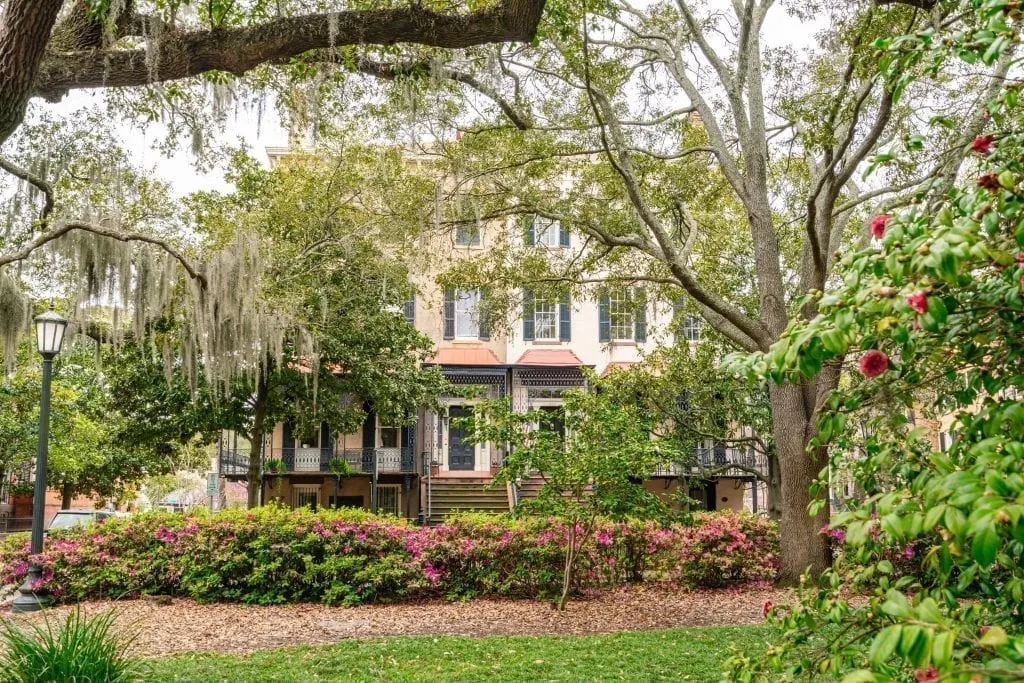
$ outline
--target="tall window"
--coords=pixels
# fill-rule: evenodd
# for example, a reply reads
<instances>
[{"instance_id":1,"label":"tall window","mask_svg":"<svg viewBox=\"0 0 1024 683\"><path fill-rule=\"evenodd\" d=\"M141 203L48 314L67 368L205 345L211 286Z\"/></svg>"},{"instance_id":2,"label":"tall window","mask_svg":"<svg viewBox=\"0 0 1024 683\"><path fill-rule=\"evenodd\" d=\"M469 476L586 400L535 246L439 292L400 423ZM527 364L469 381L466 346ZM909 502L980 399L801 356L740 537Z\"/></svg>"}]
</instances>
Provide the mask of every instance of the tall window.
<instances>
[{"instance_id":1,"label":"tall window","mask_svg":"<svg viewBox=\"0 0 1024 683\"><path fill-rule=\"evenodd\" d=\"M608 307L611 339L614 341L633 340L634 336L634 318L636 306L626 292L617 292L609 295L608 302Z\"/></svg>"},{"instance_id":2,"label":"tall window","mask_svg":"<svg viewBox=\"0 0 1024 683\"><path fill-rule=\"evenodd\" d=\"M470 225L463 224L456 227L455 241L458 246L479 246L481 242L480 230L476 224Z\"/></svg>"},{"instance_id":3,"label":"tall window","mask_svg":"<svg viewBox=\"0 0 1024 683\"><path fill-rule=\"evenodd\" d=\"M560 246L561 225L559 221L537 216L534 221L534 238L535 244L555 247Z\"/></svg>"},{"instance_id":4,"label":"tall window","mask_svg":"<svg viewBox=\"0 0 1024 683\"><path fill-rule=\"evenodd\" d=\"M683 338L690 342L699 342L701 338L701 319L697 316L688 313L683 320L680 328L680 332Z\"/></svg>"},{"instance_id":5,"label":"tall window","mask_svg":"<svg viewBox=\"0 0 1024 683\"><path fill-rule=\"evenodd\" d=\"M480 299L479 290L457 290L455 297L455 336L463 338L479 338L480 332L478 310Z\"/></svg>"},{"instance_id":6,"label":"tall window","mask_svg":"<svg viewBox=\"0 0 1024 683\"><path fill-rule=\"evenodd\" d=\"M534 338L537 340L558 340L558 304L554 300L538 298L534 302Z\"/></svg>"}]
</instances>

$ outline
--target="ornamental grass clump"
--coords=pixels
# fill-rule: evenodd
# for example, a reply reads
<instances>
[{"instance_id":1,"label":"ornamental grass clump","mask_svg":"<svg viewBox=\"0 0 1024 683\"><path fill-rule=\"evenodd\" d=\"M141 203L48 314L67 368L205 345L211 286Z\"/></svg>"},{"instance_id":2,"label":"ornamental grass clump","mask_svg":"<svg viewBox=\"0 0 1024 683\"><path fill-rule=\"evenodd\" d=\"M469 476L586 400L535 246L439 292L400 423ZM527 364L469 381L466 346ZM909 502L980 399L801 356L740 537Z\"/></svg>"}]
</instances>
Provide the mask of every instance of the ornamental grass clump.
<instances>
[{"instance_id":1,"label":"ornamental grass clump","mask_svg":"<svg viewBox=\"0 0 1024 683\"><path fill-rule=\"evenodd\" d=\"M20 625L12 621L0 621L0 683L62 683L74 681L115 683L138 680L140 673L139 663L127 657L133 638L116 633L113 628L115 619L113 613L107 612L89 617L76 608L55 628L48 618L43 626Z\"/></svg>"}]
</instances>

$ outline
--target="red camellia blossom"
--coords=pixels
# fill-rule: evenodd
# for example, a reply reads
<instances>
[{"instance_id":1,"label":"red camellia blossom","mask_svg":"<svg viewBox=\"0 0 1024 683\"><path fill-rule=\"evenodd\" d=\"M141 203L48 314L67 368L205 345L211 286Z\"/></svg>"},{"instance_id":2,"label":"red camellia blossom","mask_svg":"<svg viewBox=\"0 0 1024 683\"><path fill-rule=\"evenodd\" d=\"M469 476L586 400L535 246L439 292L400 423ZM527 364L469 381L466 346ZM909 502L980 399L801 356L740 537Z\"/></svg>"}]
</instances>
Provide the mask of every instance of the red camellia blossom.
<instances>
[{"instance_id":1,"label":"red camellia blossom","mask_svg":"<svg viewBox=\"0 0 1024 683\"><path fill-rule=\"evenodd\" d=\"M883 237L887 224L891 217L889 214L879 214L873 218L870 224L870 231L875 238L880 239Z\"/></svg>"},{"instance_id":2,"label":"red camellia blossom","mask_svg":"<svg viewBox=\"0 0 1024 683\"><path fill-rule=\"evenodd\" d=\"M993 148L993 144L995 139L994 136L989 135L976 137L972 143L971 148L973 152L983 155L987 155L990 154Z\"/></svg>"},{"instance_id":3,"label":"red camellia blossom","mask_svg":"<svg viewBox=\"0 0 1024 683\"><path fill-rule=\"evenodd\" d=\"M769 600L765 602L762 611L763 618L767 618L774 606L773 602Z\"/></svg>"},{"instance_id":4,"label":"red camellia blossom","mask_svg":"<svg viewBox=\"0 0 1024 683\"><path fill-rule=\"evenodd\" d=\"M877 349L873 349L866 352L861 358L859 362L859 369L863 376L867 378L873 378L882 374L888 369L889 363L889 357L883 352Z\"/></svg>"},{"instance_id":5,"label":"red camellia blossom","mask_svg":"<svg viewBox=\"0 0 1024 683\"><path fill-rule=\"evenodd\" d=\"M1000 185L997 174L993 173L986 173L979 177L977 181L977 186L990 191L996 191L1000 189Z\"/></svg>"},{"instance_id":6,"label":"red camellia blossom","mask_svg":"<svg viewBox=\"0 0 1024 683\"><path fill-rule=\"evenodd\" d=\"M916 673L916 679L917 683L936 683L940 680L939 675L934 666L929 666L928 668L923 670L919 669Z\"/></svg>"},{"instance_id":7,"label":"red camellia blossom","mask_svg":"<svg viewBox=\"0 0 1024 683\"><path fill-rule=\"evenodd\" d=\"M927 312L928 305L927 301L928 297L927 293L923 290L919 290L912 293L906 297L906 303L913 309L922 315Z\"/></svg>"}]
</instances>

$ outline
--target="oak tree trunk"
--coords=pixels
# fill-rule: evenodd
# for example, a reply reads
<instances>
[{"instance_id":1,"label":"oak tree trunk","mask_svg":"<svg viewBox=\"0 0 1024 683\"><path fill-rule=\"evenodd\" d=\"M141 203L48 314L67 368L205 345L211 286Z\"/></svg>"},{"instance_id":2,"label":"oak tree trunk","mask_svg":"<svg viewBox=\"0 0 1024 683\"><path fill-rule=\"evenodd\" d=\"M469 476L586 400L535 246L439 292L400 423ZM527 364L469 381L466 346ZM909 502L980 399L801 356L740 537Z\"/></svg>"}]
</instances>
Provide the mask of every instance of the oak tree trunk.
<instances>
[{"instance_id":1,"label":"oak tree trunk","mask_svg":"<svg viewBox=\"0 0 1024 683\"><path fill-rule=\"evenodd\" d=\"M802 573L809 570L812 575L818 575L829 566L829 556L826 538L820 531L829 522L828 506L812 518L807 509L812 500L810 488L828 461L824 448L808 451L807 446L815 430L814 416L806 414L803 389L797 385L772 385L770 392L771 408L780 468L782 505L780 525L780 555L782 563L778 579L782 585L796 585Z\"/></svg>"}]
</instances>

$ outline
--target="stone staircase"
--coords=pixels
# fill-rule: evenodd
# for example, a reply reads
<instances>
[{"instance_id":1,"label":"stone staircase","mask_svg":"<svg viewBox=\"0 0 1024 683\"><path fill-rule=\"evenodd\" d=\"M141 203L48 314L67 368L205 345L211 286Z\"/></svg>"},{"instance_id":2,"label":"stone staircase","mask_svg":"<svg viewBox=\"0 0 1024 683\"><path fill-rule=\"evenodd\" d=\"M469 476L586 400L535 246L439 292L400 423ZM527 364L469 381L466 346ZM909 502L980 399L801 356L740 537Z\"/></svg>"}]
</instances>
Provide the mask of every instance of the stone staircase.
<instances>
[{"instance_id":1,"label":"stone staircase","mask_svg":"<svg viewBox=\"0 0 1024 683\"><path fill-rule=\"evenodd\" d=\"M453 513L471 511L495 514L508 513L510 509L507 487L502 483L492 488L486 488L492 481L488 478L460 478L456 479L434 478L431 482L431 514L428 520L430 524L437 524L443 521L446 516Z\"/></svg>"},{"instance_id":2,"label":"stone staircase","mask_svg":"<svg viewBox=\"0 0 1024 683\"><path fill-rule=\"evenodd\" d=\"M539 491L544 485L544 481L542 477L538 475L534 475L520 481L518 485L519 502L521 503L526 500L536 498Z\"/></svg>"},{"instance_id":3,"label":"stone staircase","mask_svg":"<svg viewBox=\"0 0 1024 683\"><path fill-rule=\"evenodd\" d=\"M525 501L536 498L540 489L544 486L545 482L541 475L535 474L520 481L518 485L518 501L520 504ZM585 494L592 492L592 487L588 485L585 489Z\"/></svg>"}]
</instances>

